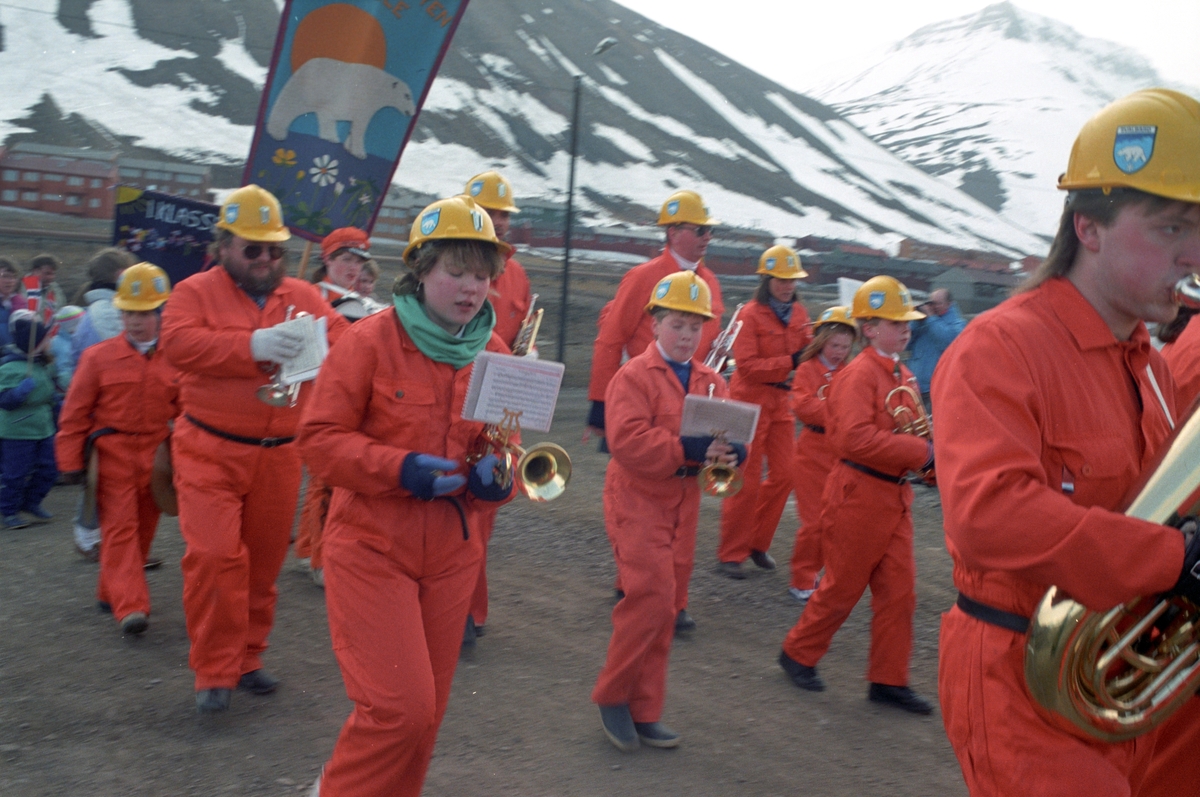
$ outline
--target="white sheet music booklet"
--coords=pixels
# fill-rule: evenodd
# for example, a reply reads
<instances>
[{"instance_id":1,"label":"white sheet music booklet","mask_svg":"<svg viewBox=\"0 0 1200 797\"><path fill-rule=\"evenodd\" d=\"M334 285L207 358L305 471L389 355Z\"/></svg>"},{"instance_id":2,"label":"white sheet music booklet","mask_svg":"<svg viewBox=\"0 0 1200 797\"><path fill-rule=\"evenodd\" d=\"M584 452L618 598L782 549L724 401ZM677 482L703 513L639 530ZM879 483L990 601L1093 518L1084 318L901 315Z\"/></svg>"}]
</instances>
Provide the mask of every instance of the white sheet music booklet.
<instances>
[{"instance_id":1,"label":"white sheet music booklet","mask_svg":"<svg viewBox=\"0 0 1200 797\"><path fill-rule=\"evenodd\" d=\"M685 396L680 432L680 436L713 436L722 432L728 441L746 444L753 440L761 409L759 405L730 399L712 398L691 394Z\"/></svg>"},{"instance_id":2,"label":"white sheet music booklet","mask_svg":"<svg viewBox=\"0 0 1200 797\"><path fill-rule=\"evenodd\" d=\"M281 365L280 381L284 386L315 379L328 352L328 341L326 331L326 319L304 314L286 321L281 324L300 331L304 338L304 347L300 353Z\"/></svg>"},{"instance_id":3,"label":"white sheet music booklet","mask_svg":"<svg viewBox=\"0 0 1200 797\"><path fill-rule=\"evenodd\" d=\"M550 430L565 367L562 363L519 357L485 350L477 354L468 386L462 415L463 419L498 424L505 420L505 411L520 413L519 420L521 428L543 432Z\"/></svg>"}]
</instances>

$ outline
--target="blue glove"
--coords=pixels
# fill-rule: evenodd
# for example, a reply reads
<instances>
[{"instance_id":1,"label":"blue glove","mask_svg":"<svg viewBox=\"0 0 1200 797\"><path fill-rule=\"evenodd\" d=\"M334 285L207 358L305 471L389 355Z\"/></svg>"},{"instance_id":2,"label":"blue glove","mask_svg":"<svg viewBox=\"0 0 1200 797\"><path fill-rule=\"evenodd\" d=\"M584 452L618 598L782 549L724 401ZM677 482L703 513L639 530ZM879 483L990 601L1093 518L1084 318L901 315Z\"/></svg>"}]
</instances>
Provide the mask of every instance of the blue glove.
<instances>
[{"instance_id":1,"label":"blue glove","mask_svg":"<svg viewBox=\"0 0 1200 797\"><path fill-rule=\"evenodd\" d=\"M605 401L592 401L590 407L587 420L586 425L600 429L605 429Z\"/></svg>"},{"instance_id":2,"label":"blue glove","mask_svg":"<svg viewBox=\"0 0 1200 797\"><path fill-rule=\"evenodd\" d=\"M740 467L745 462L747 455L747 451L746 447L743 443L735 442L729 442L729 444L737 458L737 466Z\"/></svg>"},{"instance_id":3,"label":"blue glove","mask_svg":"<svg viewBox=\"0 0 1200 797\"><path fill-rule=\"evenodd\" d=\"M15 386L6 390L0 391L0 408L7 410L14 410L20 407L28 398L36 386L35 380L31 377L27 377Z\"/></svg>"},{"instance_id":4,"label":"blue glove","mask_svg":"<svg viewBox=\"0 0 1200 797\"><path fill-rule=\"evenodd\" d=\"M507 486L502 486L496 481L494 469L500 464L499 458L494 454L487 454L471 469L467 482L468 490L482 500L495 502L505 500L511 495L514 485L511 477Z\"/></svg>"},{"instance_id":5,"label":"blue glove","mask_svg":"<svg viewBox=\"0 0 1200 797\"><path fill-rule=\"evenodd\" d=\"M32 393L36 386L35 380L31 377L25 377L14 389L14 398L19 397L19 400L23 402Z\"/></svg>"},{"instance_id":6,"label":"blue glove","mask_svg":"<svg viewBox=\"0 0 1200 797\"><path fill-rule=\"evenodd\" d=\"M427 454L413 452L407 455L403 462L400 477L401 486L417 497L426 500L449 494L462 487L468 481L462 474L449 474L458 467L458 462Z\"/></svg>"},{"instance_id":7,"label":"blue glove","mask_svg":"<svg viewBox=\"0 0 1200 797\"><path fill-rule=\"evenodd\" d=\"M691 462L704 463L707 459L707 450L714 440L714 436L686 436L680 438L683 448L686 461Z\"/></svg>"}]
</instances>

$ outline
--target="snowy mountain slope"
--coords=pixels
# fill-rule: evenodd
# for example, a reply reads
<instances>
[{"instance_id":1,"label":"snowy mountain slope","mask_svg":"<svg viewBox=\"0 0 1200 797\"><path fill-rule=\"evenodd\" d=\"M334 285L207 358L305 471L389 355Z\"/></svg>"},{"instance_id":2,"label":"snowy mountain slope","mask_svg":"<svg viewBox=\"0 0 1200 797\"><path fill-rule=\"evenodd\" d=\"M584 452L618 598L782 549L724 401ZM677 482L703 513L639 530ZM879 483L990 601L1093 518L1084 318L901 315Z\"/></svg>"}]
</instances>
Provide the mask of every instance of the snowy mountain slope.
<instances>
[{"instance_id":1,"label":"snowy mountain slope","mask_svg":"<svg viewBox=\"0 0 1200 797\"><path fill-rule=\"evenodd\" d=\"M815 93L886 148L952 186L961 188L1025 229L1052 235L1062 208L1062 194L1054 188L1058 175L1064 171L1072 142L1082 124L1106 104L1133 91L1165 84L1143 57L1119 44L1083 37L1070 27L1003 2L966 16L923 27L892 47L885 57L858 76Z\"/></svg>"},{"instance_id":2,"label":"snowy mountain slope","mask_svg":"<svg viewBox=\"0 0 1200 797\"><path fill-rule=\"evenodd\" d=\"M394 180L401 185L437 194L456 192L473 172L496 167L508 173L521 197L565 198L573 76L581 75L582 109L577 204L596 221L648 222L666 194L680 187L695 188L726 223L769 229L778 235L820 235L884 246L902 237L1019 255L1044 252L1045 242L968 196L893 156L821 102L796 94L609 0L472 0ZM246 158L280 8L273 0L199 0L182 20L165 11L180 4L140 0L23 0L22 7L0 7L0 22L5 28L0 74L13 89L0 110L0 136L61 144L134 147L203 162L237 164ZM591 54L597 42L610 35L620 44L596 59Z\"/></svg>"}]
</instances>

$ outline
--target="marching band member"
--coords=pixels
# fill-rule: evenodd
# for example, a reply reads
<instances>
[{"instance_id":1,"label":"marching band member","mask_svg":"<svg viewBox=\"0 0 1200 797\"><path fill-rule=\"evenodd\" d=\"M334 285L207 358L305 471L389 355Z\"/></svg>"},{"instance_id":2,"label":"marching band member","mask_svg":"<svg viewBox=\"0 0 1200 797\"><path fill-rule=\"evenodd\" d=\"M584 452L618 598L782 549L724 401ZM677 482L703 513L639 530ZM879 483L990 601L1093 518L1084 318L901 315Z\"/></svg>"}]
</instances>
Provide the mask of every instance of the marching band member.
<instances>
[{"instance_id":1,"label":"marching band member","mask_svg":"<svg viewBox=\"0 0 1200 797\"><path fill-rule=\"evenodd\" d=\"M826 573L785 642L778 661L798 688L819 692L826 688L815 667L869 585L873 593L868 698L923 715L932 712L930 704L907 686L916 590L911 506L913 492L904 475L930 467L934 456L928 439L898 432L888 401L895 388L908 387L919 398L914 377L898 359L910 337L909 321L919 319L907 288L890 276L876 276L866 281L855 294L851 311L867 344L862 352L833 378L826 395L827 437L837 459L825 484L818 532L822 540ZM900 396L905 406L916 413L908 396Z\"/></svg>"},{"instance_id":2,"label":"marching band member","mask_svg":"<svg viewBox=\"0 0 1200 797\"><path fill-rule=\"evenodd\" d=\"M713 370L692 359L703 340L705 324L714 317L707 283L690 271L680 271L662 278L652 291L644 311L651 317L654 344L625 364L609 382L605 396L607 439L612 456L604 483L604 520L625 595L612 611L613 630L605 664L592 691L592 701L598 704L604 733L619 750L630 753L641 744L663 748L677 747L681 737L660 722L665 699L667 666L677 616L686 604L686 586L692 570L700 500L699 467L709 460L737 464L741 458L735 446L713 437L679 437L685 394L724 396L728 393L724 380Z\"/></svg>"},{"instance_id":3,"label":"marching band member","mask_svg":"<svg viewBox=\"0 0 1200 797\"><path fill-rule=\"evenodd\" d=\"M484 350L505 351L504 344L493 334L494 312L486 299L492 278L499 274L510 247L496 237L490 220L471 198L460 196L431 203L415 220L404 255L409 271L395 287L394 311L376 314L355 324L335 348L319 377L298 438L309 468L334 488L325 532L324 553L327 610L333 646L353 708L313 794L334 797L420 794L447 704L482 549L480 515L487 507L511 499L514 485L496 479L497 456L489 453L472 466L462 464L481 436L483 424L461 418L475 355Z\"/></svg>"},{"instance_id":4,"label":"marching band member","mask_svg":"<svg viewBox=\"0 0 1200 797\"><path fill-rule=\"evenodd\" d=\"M150 474L156 449L169 435L168 423L178 414L178 373L157 345L161 324L161 311L170 294L169 278L160 267L140 262L122 272L113 302L121 314L125 333L85 349L63 404L56 444L58 467L65 474L82 474L87 467L91 447L98 453L97 513L102 529L97 597L102 607L108 607L125 634L141 634L147 629L151 600L143 569L155 535L160 513L151 493Z\"/></svg>"},{"instance_id":5,"label":"marching band member","mask_svg":"<svg viewBox=\"0 0 1200 797\"><path fill-rule=\"evenodd\" d=\"M262 658L273 623L277 592L275 582L288 550L301 474L299 455L291 444L311 388L300 386L295 406L271 406L258 398L258 390L280 365L304 351L303 334L283 324L292 310L325 318L331 343L348 325L309 283L286 276L286 252L280 244L290 237L277 198L254 184L234 190L220 209L216 240L209 248L220 266L188 277L177 285L163 313L161 335L166 356L181 372L180 415L170 439L179 509L179 527L187 547L182 562L184 607L191 648L188 662L195 673L196 707L200 713L227 711L233 687L261 695L274 692L279 681L262 668Z\"/></svg>"},{"instance_id":6,"label":"marching band member","mask_svg":"<svg viewBox=\"0 0 1200 797\"><path fill-rule=\"evenodd\" d=\"M510 253L501 272L492 282L488 297L496 317L494 332L511 351L532 303L529 280L522 266ZM498 239L506 242L509 234L512 214L520 212L514 201L511 183L496 171L487 171L468 180L464 190L489 215ZM487 549L493 529L497 508L493 508L481 518L480 534L483 542L483 553L479 568L479 574L464 630L463 645L469 648L476 643L476 638L484 635L488 614Z\"/></svg>"},{"instance_id":7,"label":"marching band member","mask_svg":"<svg viewBox=\"0 0 1200 797\"><path fill-rule=\"evenodd\" d=\"M1037 604L1052 584L1089 609L1104 610L1140 596L1175 590L1195 601L1200 589L1191 573L1200 553L1178 530L1122 514L1123 503L1178 421L1173 380L1151 342L1143 321L1170 322L1177 314L1175 282L1200 269L1200 102L1176 92L1150 88L1117 100L1088 121L1079 133L1058 187L1069 193L1049 256L1015 297L975 319L947 351L932 381L937 416L936 448L947 545L953 560L958 603L943 616L939 649L939 691L946 730L972 796L1034 794L1124 797L1138 792L1155 744L1155 733L1116 743L1101 742L1034 703L1025 679L1026 629ZM1195 789L1195 748L1191 770L1184 792Z\"/></svg>"},{"instance_id":8,"label":"marching band member","mask_svg":"<svg viewBox=\"0 0 1200 797\"><path fill-rule=\"evenodd\" d=\"M824 310L813 326L813 338L801 355L793 380L791 395L791 408L802 427L795 441L793 468L797 512L801 522L797 530L790 566L791 574L789 593L798 602L806 602L813 593L823 563L818 525L825 481L836 460L826 432L828 422L825 395L832 378L850 354L857 335L858 325L847 307L836 306Z\"/></svg>"},{"instance_id":9,"label":"marching band member","mask_svg":"<svg viewBox=\"0 0 1200 797\"><path fill-rule=\"evenodd\" d=\"M757 271L761 278L753 300L746 304L739 316L742 326L732 347L736 366L730 385L730 395L734 399L760 405L761 411L743 474L743 489L723 501L719 544L717 552L719 572L732 579L745 579L741 564L748 556L759 568L771 570L777 566L768 551L793 485L793 457L795 420L789 405L790 379L811 336L808 313L796 295L798 281L807 276L795 251L779 244L761 254ZM761 480L764 458L768 469L767 479Z\"/></svg>"}]
</instances>

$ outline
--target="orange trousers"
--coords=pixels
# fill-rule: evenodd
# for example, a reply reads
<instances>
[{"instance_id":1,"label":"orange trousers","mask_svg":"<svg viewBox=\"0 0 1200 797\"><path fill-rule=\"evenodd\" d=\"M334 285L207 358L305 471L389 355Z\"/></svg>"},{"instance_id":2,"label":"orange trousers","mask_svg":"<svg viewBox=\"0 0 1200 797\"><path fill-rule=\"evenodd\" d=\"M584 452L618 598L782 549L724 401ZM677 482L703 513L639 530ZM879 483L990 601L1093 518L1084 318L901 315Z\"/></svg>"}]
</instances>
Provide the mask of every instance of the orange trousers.
<instances>
[{"instance_id":1,"label":"orange trousers","mask_svg":"<svg viewBox=\"0 0 1200 797\"><path fill-rule=\"evenodd\" d=\"M381 550L376 541L358 541L336 531L326 536L325 547L326 603L333 646L348 694L355 706L343 727L322 778L321 797L419 796L449 699L470 598L476 580L481 544L473 527L469 541L462 540L457 513L447 500L429 502L422 517L401 529L412 539L396 539L389 550Z\"/></svg>"},{"instance_id":2,"label":"orange trousers","mask_svg":"<svg viewBox=\"0 0 1200 797\"><path fill-rule=\"evenodd\" d=\"M693 568L699 508L699 487L695 479L685 479L677 497L669 501L660 499L653 501L622 494L623 490L605 488L604 499L607 530L625 597L618 602L612 612L613 629L604 665L590 698L598 705L628 704L635 722L659 722L665 700L668 662L681 595L686 606L687 585Z\"/></svg>"},{"instance_id":3,"label":"orange trousers","mask_svg":"<svg viewBox=\"0 0 1200 797\"><path fill-rule=\"evenodd\" d=\"M150 491L150 472L146 465L153 455L123 447L120 451L109 451L107 445L100 448L97 512L102 530L100 564L96 599L111 605L113 616L118 622L132 612L151 613L150 599L144 568L155 535L160 512ZM126 442L137 439L133 436L114 435Z\"/></svg>"},{"instance_id":4,"label":"orange trousers","mask_svg":"<svg viewBox=\"0 0 1200 797\"><path fill-rule=\"evenodd\" d=\"M477 580L470 604L468 613L478 627L485 625L487 620L489 604L488 598L487 567L487 550L494 527L495 521L498 511L498 507L483 510L480 514L478 531L472 531L479 534L482 544L482 550Z\"/></svg>"},{"instance_id":5,"label":"orange trousers","mask_svg":"<svg viewBox=\"0 0 1200 797\"><path fill-rule=\"evenodd\" d=\"M1200 777L1200 699L1194 698L1185 703L1158 729L1151 761L1144 781L1135 793L1137 797L1173 797L1196 792Z\"/></svg>"},{"instance_id":6,"label":"orange trousers","mask_svg":"<svg viewBox=\"0 0 1200 797\"><path fill-rule=\"evenodd\" d=\"M823 566L822 545L819 529L823 490L832 464L832 455L827 451L822 434L806 429L797 437L793 462L793 472L797 514L800 521L796 533L790 565L791 575L790 586L803 590L813 589L818 575ZM806 446L815 446L820 444L820 453L815 455L802 449Z\"/></svg>"},{"instance_id":7,"label":"orange trousers","mask_svg":"<svg viewBox=\"0 0 1200 797\"><path fill-rule=\"evenodd\" d=\"M790 416L784 420L767 421L762 418L743 466L743 486L739 492L723 501L720 535L717 556L720 562L743 562L754 551L768 551L794 483L793 471L795 424ZM764 458L767 466L767 479L762 479Z\"/></svg>"},{"instance_id":8,"label":"orange trousers","mask_svg":"<svg viewBox=\"0 0 1200 797\"><path fill-rule=\"evenodd\" d=\"M295 545L295 553L297 557L310 559L310 569L317 570L323 568L323 531L333 489L313 473L309 472L304 504L301 511Z\"/></svg>"},{"instance_id":9,"label":"orange trousers","mask_svg":"<svg viewBox=\"0 0 1200 797\"><path fill-rule=\"evenodd\" d=\"M972 618L955 607L943 615L939 645L939 698L945 728L972 797L1131 797L1149 797L1138 790L1151 761L1155 745L1155 732L1124 743L1110 744L1083 738L1054 725L1034 706L1024 680L1025 636ZM1194 779L1181 791L1161 792L1172 797L1196 791Z\"/></svg>"},{"instance_id":10,"label":"orange trousers","mask_svg":"<svg viewBox=\"0 0 1200 797\"><path fill-rule=\"evenodd\" d=\"M838 463L830 475L826 488L820 526L826 574L784 642L783 649L793 660L813 668L827 651L834 635L870 586L872 617L868 677L869 682L906 687L912 645L915 602L915 571L911 509L912 487L883 481Z\"/></svg>"},{"instance_id":11,"label":"orange trousers","mask_svg":"<svg viewBox=\"0 0 1200 797\"><path fill-rule=\"evenodd\" d=\"M184 607L191 647L189 663L195 674L195 690L235 687L241 674L263 667L261 660L273 622L277 593L275 582L287 553L301 475L300 461L293 445L265 448L221 439L180 418L171 439L181 532L187 548L182 561Z\"/></svg>"}]
</instances>

